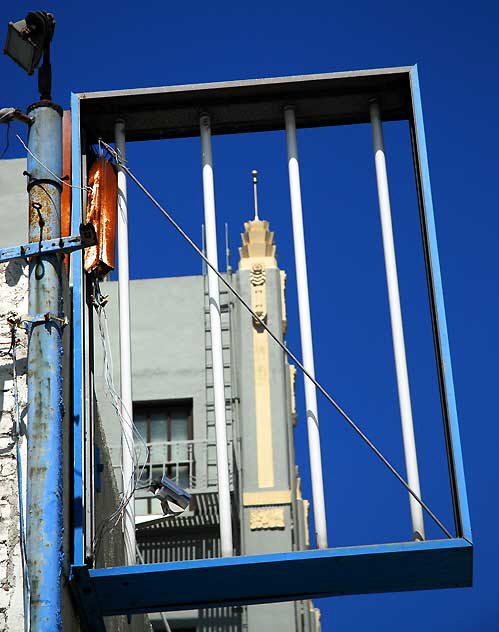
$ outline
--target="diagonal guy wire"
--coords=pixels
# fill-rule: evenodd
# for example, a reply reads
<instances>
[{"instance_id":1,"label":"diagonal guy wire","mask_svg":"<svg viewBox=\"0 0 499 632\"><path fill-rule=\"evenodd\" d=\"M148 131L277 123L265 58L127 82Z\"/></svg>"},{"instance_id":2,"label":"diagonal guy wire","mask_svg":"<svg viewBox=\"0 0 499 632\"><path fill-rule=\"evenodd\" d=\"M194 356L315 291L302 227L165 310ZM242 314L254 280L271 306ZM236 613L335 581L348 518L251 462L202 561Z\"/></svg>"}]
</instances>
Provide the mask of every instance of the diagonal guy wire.
<instances>
[{"instance_id":1,"label":"diagonal guy wire","mask_svg":"<svg viewBox=\"0 0 499 632\"><path fill-rule=\"evenodd\" d=\"M269 335L288 356L314 384L326 399L330 402L353 429L363 440L405 488L449 538L454 538L450 532L436 516L427 505L410 487L406 481L395 468L350 417L346 412L308 371L298 359L278 338L269 328L263 320L256 314L242 297L230 284L209 260L199 248L167 211L161 205L126 165L119 153L100 138L98 143L103 145L114 158L119 167L127 174L169 221L173 226L177 230L230 291L250 313L257 322L266 330Z\"/></svg>"}]
</instances>

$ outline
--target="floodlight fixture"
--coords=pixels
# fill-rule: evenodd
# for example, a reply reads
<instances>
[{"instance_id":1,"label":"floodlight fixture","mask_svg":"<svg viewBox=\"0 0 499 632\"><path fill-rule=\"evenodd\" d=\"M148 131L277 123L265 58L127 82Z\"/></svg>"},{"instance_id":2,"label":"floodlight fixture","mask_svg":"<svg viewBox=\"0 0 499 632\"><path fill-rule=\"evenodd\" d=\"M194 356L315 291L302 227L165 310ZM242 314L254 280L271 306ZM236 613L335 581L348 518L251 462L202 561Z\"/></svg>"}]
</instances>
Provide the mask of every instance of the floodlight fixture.
<instances>
[{"instance_id":1,"label":"floodlight fixture","mask_svg":"<svg viewBox=\"0 0 499 632\"><path fill-rule=\"evenodd\" d=\"M50 43L52 39L55 27L55 20L53 14L41 11L32 11L27 14L25 19L14 22L9 22L6 42L4 52L27 72L30 76L38 66L43 54L43 62L39 72L39 83L40 99L45 100L51 100L51 76L50 53Z\"/></svg>"},{"instance_id":2,"label":"floodlight fixture","mask_svg":"<svg viewBox=\"0 0 499 632\"><path fill-rule=\"evenodd\" d=\"M14 120L17 120L29 124L32 122L32 119L27 115L22 112L19 108L12 107L0 108L0 124L3 123L7 124Z\"/></svg>"},{"instance_id":3,"label":"floodlight fixture","mask_svg":"<svg viewBox=\"0 0 499 632\"><path fill-rule=\"evenodd\" d=\"M185 511L189 506L191 498L191 494L178 485L164 474L161 480L156 479L151 482L149 489L160 501L164 515L177 515Z\"/></svg>"}]
</instances>

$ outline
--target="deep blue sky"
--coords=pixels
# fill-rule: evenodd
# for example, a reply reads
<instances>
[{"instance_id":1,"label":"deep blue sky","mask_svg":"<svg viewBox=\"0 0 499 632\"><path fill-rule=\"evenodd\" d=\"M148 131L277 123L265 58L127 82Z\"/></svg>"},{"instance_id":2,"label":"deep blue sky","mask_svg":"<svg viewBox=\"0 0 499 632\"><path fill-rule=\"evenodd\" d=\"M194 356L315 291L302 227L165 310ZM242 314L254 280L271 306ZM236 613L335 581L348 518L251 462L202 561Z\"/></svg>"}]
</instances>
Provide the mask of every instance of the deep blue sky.
<instances>
[{"instance_id":1,"label":"deep blue sky","mask_svg":"<svg viewBox=\"0 0 499 632\"><path fill-rule=\"evenodd\" d=\"M435 209L465 463L476 550L474 589L321 599L324 631L498 630L499 626L497 587L497 507L499 427L494 396L498 391L497 194L498 93L497 80L499 9L495 2L454 3L424 1L409 5L394 2L316 3L133 3L126 0L120 3L16 3L0 8L0 24L23 17L28 9L43 9L55 12L58 23L53 47L54 99L68 108L70 92L227 80L419 64ZM403 462L370 133L368 126L299 131L317 376L402 471ZM406 124L394 123L384 126L423 496L448 526L452 525L419 237L416 203ZM325 401L320 400L330 545L359 544L407 540L411 534L406 495ZM228 222L234 267L242 222L251 217L250 169L261 170L261 213L275 231L280 265L288 270L289 347L299 349L284 135L278 133L214 138L217 208L220 231L220 264L223 268L223 222ZM198 241L203 214L198 139L129 146L129 164ZM130 191L132 274L136 277L199 273L201 265L131 184ZM2 105L25 107L36 98L36 84L7 58L1 58ZM297 446L305 493L309 495L306 438L300 377ZM12 128L8 158L24 155ZM5 143L6 128L0 129L0 153ZM437 537L438 531L428 524L429 535Z\"/></svg>"}]
</instances>

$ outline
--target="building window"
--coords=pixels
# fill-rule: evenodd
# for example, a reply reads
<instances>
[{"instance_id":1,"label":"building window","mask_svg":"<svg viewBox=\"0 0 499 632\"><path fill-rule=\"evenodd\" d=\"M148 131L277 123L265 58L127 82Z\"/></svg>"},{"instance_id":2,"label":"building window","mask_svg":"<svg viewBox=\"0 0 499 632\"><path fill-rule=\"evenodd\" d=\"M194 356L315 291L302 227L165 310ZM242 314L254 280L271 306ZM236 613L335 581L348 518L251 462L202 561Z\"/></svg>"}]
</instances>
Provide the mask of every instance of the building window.
<instances>
[{"instance_id":1,"label":"building window","mask_svg":"<svg viewBox=\"0 0 499 632\"><path fill-rule=\"evenodd\" d=\"M139 485L140 488L148 485L153 479L161 479L164 474L184 488L190 488L194 474L192 406L192 400L186 401L143 403L134 404L134 424L147 444L149 452ZM153 498L146 492L140 490L136 495L135 508L138 515L162 513L159 501ZM144 461L144 451L136 439L136 445L141 455L141 466Z\"/></svg>"}]
</instances>

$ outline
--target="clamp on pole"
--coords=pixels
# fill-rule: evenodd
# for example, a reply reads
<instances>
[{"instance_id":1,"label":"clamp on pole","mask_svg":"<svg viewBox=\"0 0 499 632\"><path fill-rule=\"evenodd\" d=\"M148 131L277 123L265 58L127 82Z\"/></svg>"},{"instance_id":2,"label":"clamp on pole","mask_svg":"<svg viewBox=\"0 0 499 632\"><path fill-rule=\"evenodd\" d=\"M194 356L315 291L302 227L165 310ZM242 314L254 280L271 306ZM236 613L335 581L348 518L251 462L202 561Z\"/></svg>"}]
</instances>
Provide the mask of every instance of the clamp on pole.
<instances>
[{"instance_id":1,"label":"clamp on pole","mask_svg":"<svg viewBox=\"0 0 499 632\"><path fill-rule=\"evenodd\" d=\"M72 236L32 242L28 244L4 249L0 249L0 263L14 259L26 259L31 256L36 256L54 253L64 254L96 245L97 239L95 228L91 223L80 225L80 234Z\"/></svg>"},{"instance_id":2,"label":"clamp on pole","mask_svg":"<svg viewBox=\"0 0 499 632\"><path fill-rule=\"evenodd\" d=\"M43 314L28 315L20 319L20 326L24 327L29 337L34 327L42 324L55 326L61 334L64 327L68 325L69 321L67 317L60 318L48 312Z\"/></svg>"}]
</instances>

